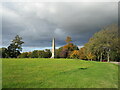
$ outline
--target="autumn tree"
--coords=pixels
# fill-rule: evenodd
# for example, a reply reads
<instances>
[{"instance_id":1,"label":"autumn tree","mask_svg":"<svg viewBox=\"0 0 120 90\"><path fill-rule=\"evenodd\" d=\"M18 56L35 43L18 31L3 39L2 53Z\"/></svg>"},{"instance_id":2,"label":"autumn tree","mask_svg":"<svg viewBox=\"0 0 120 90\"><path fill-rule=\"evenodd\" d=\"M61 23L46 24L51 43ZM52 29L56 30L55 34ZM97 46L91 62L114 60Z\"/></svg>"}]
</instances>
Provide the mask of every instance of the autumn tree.
<instances>
[{"instance_id":1,"label":"autumn tree","mask_svg":"<svg viewBox=\"0 0 120 90\"><path fill-rule=\"evenodd\" d=\"M65 41L67 41L65 42L69 44L72 40L70 36L67 36Z\"/></svg>"},{"instance_id":2,"label":"autumn tree","mask_svg":"<svg viewBox=\"0 0 120 90\"><path fill-rule=\"evenodd\" d=\"M80 48L79 52L80 58L80 59L85 60L87 59L86 54L86 49L87 48L84 47Z\"/></svg>"},{"instance_id":3,"label":"autumn tree","mask_svg":"<svg viewBox=\"0 0 120 90\"><path fill-rule=\"evenodd\" d=\"M56 50L56 57L63 58L70 58L70 53L75 50L79 50L79 48L75 45L72 43L69 42L72 41L70 36L67 36L66 40L64 40L68 43L67 44L63 46Z\"/></svg>"},{"instance_id":4,"label":"autumn tree","mask_svg":"<svg viewBox=\"0 0 120 90\"><path fill-rule=\"evenodd\" d=\"M75 50L70 53L70 58L79 59L80 57L80 51L79 50Z\"/></svg>"},{"instance_id":5,"label":"autumn tree","mask_svg":"<svg viewBox=\"0 0 120 90\"><path fill-rule=\"evenodd\" d=\"M60 58L67 58L68 56L68 49L62 49L62 51L60 53Z\"/></svg>"},{"instance_id":6,"label":"autumn tree","mask_svg":"<svg viewBox=\"0 0 120 90\"><path fill-rule=\"evenodd\" d=\"M79 48L75 45L73 43L69 43L69 44L63 46L60 54L60 57L65 58L69 58L70 57L70 53L75 50L79 50Z\"/></svg>"}]
</instances>

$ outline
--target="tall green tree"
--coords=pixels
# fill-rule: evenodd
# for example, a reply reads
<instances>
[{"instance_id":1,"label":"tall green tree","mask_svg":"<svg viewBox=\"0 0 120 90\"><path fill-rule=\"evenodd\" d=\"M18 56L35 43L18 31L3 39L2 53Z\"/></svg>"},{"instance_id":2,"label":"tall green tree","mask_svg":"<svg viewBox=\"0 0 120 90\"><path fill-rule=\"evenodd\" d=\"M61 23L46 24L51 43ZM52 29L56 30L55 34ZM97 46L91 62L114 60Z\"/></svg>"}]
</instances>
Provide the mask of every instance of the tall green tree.
<instances>
[{"instance_id":1,"label":"tall green tree","mask_svg":"<svg viewBox=\"0 0 120 90\"><path fill-rule=\"evenodd\" d=\"M7 48L3 47L1 48L0 49L0 58L8 58L9 56L8 55Z\"/></svg>"},{"instance_id":2,"label":"tall green tree","mask_svg":"<svg viewBox=\"0 0 120 90\"><path fill-rule=\"evenodd\" d=\"M22 37L19 37L19 35L16 35L14 39L13 38L12 42L8 47L8 49L7 47L9 57L14 58L16 58L19 54L20 56L20 52L22 51L22 44L25 42L22 41Z\"/></svg>"},{"instance_id":3,"label":"tall green tree","mask_svg":"<svg viewBox=\"0 0 120 90\"><path fill-rule=\"evenodd\" d=\"M108 63L110 60L114 60L118 58L113 58L116 52L117 55L118 53L119 48L118 41L118 26L114 24L115 25L110 25L106 27L105 27L100 31L94 34L92 38L90 38L90 39L86 45L84 46L87 48L87 52L90 52L96 55L99 60L102 61L103 59L107 59Z\"/></svg>"}]
</instances>

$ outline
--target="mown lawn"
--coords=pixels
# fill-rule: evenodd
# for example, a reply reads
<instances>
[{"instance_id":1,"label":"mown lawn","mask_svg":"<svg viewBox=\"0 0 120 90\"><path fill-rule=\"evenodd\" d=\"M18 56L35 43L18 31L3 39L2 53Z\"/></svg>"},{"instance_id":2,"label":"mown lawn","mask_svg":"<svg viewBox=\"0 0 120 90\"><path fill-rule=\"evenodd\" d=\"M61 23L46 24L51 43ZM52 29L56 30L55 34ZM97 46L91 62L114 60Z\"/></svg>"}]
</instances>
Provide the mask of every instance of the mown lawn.
<instances>
[{"instance_id":1,"label":"mown lawn","mask_svg":"<svg viewBox=\"0 0 120 90\"><path fill-rule=\"evenodd\" d=\"M2 59L0 59L0 90L2 89Z\"/></svg>"},{"instance_id":2,"label":"mown lawn","mask_svg":"<svg viewBox=\"0 0 120 90\"><path fill-rule=\"evenodd\" d=\"M111 63L86 61L75 59L4 59L2 60L3 66L2 72L3 82L3 88L117 88L118 86L118 65L113 64Z\"/></svg>"}]
</instances>

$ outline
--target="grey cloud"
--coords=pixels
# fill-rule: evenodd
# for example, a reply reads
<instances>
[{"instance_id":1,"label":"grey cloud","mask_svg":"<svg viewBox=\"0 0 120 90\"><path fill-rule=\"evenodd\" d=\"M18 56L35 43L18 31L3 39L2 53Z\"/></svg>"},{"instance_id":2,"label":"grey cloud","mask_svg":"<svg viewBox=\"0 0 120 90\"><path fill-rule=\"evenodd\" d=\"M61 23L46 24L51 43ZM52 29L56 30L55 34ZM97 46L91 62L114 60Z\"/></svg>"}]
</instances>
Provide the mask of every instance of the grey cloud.
<instances>
[{"instance_id":1,"label":"grey cloud","mask_svg":"<svg viewBox=\"0 0 120 90\"><path fill-rule=\"evenodd\" d=\"M8 44L7 42L11 39L17 34L23 37L23 39L25 42L24 46L47 47L51 46L51 41L53 37L55 37L57 46L61 46L65 44L65 37L69 35L70 36L72 37L74 43L80 46L81 45L85 44L94 33L98 31L103 27L110 24L117 23L117 3L104 3L106 2L100 3L69 3L71 2L65 3L60 3L56 2L58 3L4 3L3 6L3 11L4 9L3 16L3 41L3 45L7 45Z\"/></svg>"}]
</instances>

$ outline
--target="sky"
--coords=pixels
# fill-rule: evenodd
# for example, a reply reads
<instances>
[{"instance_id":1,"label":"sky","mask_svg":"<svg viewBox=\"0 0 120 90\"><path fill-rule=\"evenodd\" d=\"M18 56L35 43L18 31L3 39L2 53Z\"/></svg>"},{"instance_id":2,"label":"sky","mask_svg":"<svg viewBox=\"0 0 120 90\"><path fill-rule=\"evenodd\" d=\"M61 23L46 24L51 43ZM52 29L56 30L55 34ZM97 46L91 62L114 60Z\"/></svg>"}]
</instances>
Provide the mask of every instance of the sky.
<instances>
[{"instance_id":1,"label":"sky","mask_svg":"<svg viewBox=\"0 0 120 90\"><path fill-rule=\"evenodd\" d=\"M6 47L10 44L12 39L17 35L18 35L23 38L24 43L23 46L23 52L44 49L51 49L52 42L52 38L55 37L56 41L56 48L58 48L66 44L65 40L67 36L71 36L72 40L72 43L81 47L86 43L88 42L89 38L93 36L94 33L99 31L104 27L111 24L117 24L118 20L118 3L116 2L3 2L1 8L2 6L2 10L0 10L0 17L2 14L2 18L0 18L2 22L2 46Z\"/></svg>"}]
</instances>

